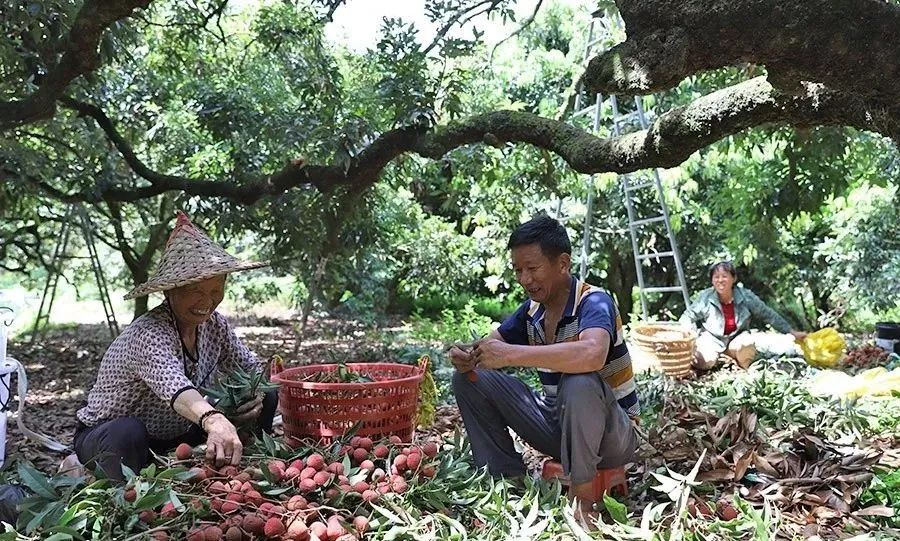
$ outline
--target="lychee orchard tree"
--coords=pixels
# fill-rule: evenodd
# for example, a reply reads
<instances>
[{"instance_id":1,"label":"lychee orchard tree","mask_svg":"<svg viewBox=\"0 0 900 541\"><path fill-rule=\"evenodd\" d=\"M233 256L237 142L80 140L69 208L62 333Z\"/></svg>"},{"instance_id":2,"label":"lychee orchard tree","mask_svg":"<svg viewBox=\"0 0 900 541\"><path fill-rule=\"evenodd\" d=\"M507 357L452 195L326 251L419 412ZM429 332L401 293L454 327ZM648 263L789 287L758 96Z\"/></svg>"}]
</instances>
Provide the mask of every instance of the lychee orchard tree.
<instances>
[{"instance_id":1,"label":"lychee orchard tree","mask_svg":"<svg viewBox=\"0 0 900 541\"><path fill-rule=\"evenodd\" d=\"M256 2L144 0L20 1L4 9L0 42L0 161L4 268L17 272L48 263L40 248L73 202L86 204L107 244L124 255L124 282L135 283L160 246L160 236L172 208L184 208L220 237L238 247L252 245L276 260L276 268L301 276L307 299L367 293L395 300L425 295L445 296L452 290L503 292L512 286L503 256L503 235L524 216L558 199L575 236L584 215L573 203L586 195L583 174L600 174L594 258L591 262L628 311L635 279L614 175L656 167L681 169L672 187L690 276L700 282L704 263L724 253L807 285L811 304L798 313L813 314L834 309L833 288L823 279L827 250L809 250L798 258L788 244L827 245L866 276L867 266L892 261L897 252L874 246L863 254L852 241L830 242L840 208L831 202L868 182L895 198L900 115L900 5L895 0L683 2L648 0L586 2L579 10L541 1L502 44L486 48L470 25L516 19L514 0L427 1L426 10L438 32L426 43L406 20L385 19L377 45L361 53L327 41L323 29L345 6L342 1ZM579 79L590 93L646 96L657 112L648 129L619 136L593 134L568 120L572 83ZM590 12L620 13L626 33L583 67L580 58ZM890 280L870 284L875 299ZM770 255L764 265L753 256L763 251Z\"/></svg>"}]
</instances>

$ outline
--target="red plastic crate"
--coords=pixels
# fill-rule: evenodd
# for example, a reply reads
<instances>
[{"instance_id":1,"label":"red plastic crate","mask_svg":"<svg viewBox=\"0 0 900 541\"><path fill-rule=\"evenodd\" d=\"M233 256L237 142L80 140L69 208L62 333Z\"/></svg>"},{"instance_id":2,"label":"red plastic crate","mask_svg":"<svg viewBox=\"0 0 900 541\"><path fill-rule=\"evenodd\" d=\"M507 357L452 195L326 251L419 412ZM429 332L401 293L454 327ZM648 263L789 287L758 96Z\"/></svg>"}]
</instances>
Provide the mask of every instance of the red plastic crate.
<instances>
[{"instance_id":1,"label":"red plastic crate","mask_svg":"<svg viewBox=\"0 0 900 541\"><path fill-rule=\"evenodd\" d=\"M293 445L307 438L327 445L357 425L356 435L377 439L397 434L403 441L412 441L416 421L419 387L426 367L389 363L347 363L347 368L368 376L375 381L366 383L320 383L300 380L319 372L337 370L338 364L314 365L285 369L273 375L272 380L280 384L279 405L283 418L285 439Z\"/></svg>"}]
</instances>

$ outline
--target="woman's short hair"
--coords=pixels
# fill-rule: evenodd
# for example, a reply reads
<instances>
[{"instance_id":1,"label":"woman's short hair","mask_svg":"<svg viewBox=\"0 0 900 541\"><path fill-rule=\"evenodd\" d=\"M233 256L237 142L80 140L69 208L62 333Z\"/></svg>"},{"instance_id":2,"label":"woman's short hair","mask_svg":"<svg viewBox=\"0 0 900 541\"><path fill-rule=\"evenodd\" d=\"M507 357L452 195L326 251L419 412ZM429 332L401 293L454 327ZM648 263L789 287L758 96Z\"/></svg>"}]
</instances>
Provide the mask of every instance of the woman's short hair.
<instances>
[{"instance_id":1,"label":"woman's short hair","mask_svg":"<svg viewBox=\"0 0 900 541\"><path fill-rule=\"evenodd\" d=\"M709 278L711 279L717 270L722 270L728 272L732 277L736 279L737 277L736 269L732 263L727 261L720 261L710 266L709 273Z\"/></svg>"}]
</instances>

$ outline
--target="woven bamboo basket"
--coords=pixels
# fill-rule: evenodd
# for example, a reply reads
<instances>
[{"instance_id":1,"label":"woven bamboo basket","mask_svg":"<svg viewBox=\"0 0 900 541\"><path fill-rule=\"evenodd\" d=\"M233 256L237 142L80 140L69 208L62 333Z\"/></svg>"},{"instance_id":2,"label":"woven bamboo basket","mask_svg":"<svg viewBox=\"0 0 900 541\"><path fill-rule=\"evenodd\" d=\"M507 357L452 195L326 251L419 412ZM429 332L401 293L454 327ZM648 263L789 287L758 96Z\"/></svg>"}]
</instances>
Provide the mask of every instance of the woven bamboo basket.
<instances>
[{"instance_id":1,"label":"woven bamboo basket","mask_svg":"<svg viewBox=\"0 0 900 541\"><path fill-rule=\"evenodd\" d=\"M664 373L673 377L683 377L690 374L697 336L694 331L670 324L657 324L639 324L632 328L631 338L642 354L647 356L657 363Z\"/></svg>"}]
</instances>

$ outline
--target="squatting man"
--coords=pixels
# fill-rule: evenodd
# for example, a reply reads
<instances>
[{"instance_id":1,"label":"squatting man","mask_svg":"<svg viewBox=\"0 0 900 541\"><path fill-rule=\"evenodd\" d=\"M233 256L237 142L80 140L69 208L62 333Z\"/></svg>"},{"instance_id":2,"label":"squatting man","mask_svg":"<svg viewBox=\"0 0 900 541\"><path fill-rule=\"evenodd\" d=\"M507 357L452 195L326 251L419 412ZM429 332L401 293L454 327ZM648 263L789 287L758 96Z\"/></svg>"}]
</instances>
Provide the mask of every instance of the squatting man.
<instances>
[{"instance_id":1,"label":"squatting man","mask_svg":"<svg viewBox=\"0 0 900 541\"><path fill-rule=\"evenodd\" d=\"M509 428L540 452L559 460L571 481L570 496L578 502L577 512L581 515L594 507L592 483L598 468L614 468L632 461L637 444L632 420L640 414L631 360L624 339L620 314L611 296L604 290L576 279L571 273L571 243L563 226L551 217L539 216L515 229L508 242L516 279L529 296L516 312L472 348L454 347L448 352L455 369L453 388L471 444L475 465L486 466L493 476L518 477L526 474L522 456L515 451ZM507 367L536 367L543 389L535 392L519 379L498 370Z\"/></svg>"}]
</instances>

